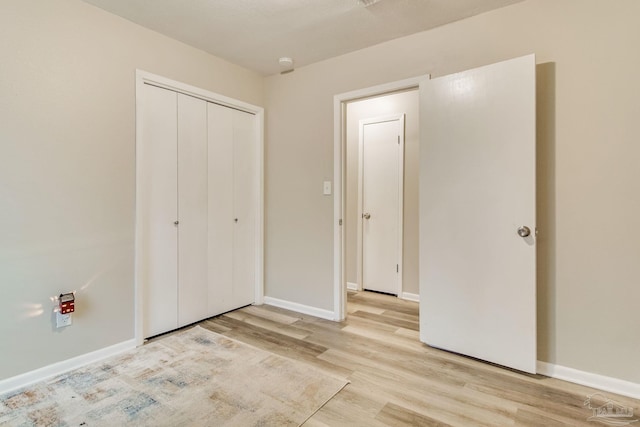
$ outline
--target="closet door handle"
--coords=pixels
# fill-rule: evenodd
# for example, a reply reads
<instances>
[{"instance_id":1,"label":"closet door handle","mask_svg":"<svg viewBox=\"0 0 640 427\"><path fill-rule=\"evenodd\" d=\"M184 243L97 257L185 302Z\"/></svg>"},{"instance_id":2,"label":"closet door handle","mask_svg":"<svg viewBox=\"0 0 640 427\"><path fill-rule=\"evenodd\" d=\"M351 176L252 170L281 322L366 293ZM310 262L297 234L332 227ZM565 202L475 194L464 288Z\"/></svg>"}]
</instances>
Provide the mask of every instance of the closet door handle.
<instances>
[{"instance_id":1,"label":"closet door handle","mask_svg":"<svg viewBox=\"0 0 640 427\"><path fill-rule=\"evenodd\" d=\"M238 218L235 218L234 221L236 224L238 222Z\"/></svg>"},{"instance_id":2,"label":"closet door handle","mask_svg":"<svg viewBox=\"0 0 640 427\"><path fill-rule=\"evenodd\" d=\"M179 225L179 221L175 220L177 221L174 221L174 225L177 225L175 226Z\"/></svg>"}]
</instances>

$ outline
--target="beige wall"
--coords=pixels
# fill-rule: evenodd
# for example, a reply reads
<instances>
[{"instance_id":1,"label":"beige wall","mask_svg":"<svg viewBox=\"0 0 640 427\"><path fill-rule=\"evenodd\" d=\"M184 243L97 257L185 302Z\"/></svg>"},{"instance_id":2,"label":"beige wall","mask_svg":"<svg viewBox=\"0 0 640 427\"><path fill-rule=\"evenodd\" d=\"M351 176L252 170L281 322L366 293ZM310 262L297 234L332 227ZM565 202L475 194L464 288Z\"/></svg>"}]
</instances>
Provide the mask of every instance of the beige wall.
<instances>
[{"instance_id":1,"label":"beige wall","mask_svg":"<svg viewBox=\"0 0 640 427\"><path fill-rule=\"evenodd\" d=\"M438 76L531 53L538 54L538 126L539 310L539 360L639 383L640 323L636 302L640 299L640 248L634 226L640 215L640 151L639 52L636 45L640 37L640 3L636 0L530 0L509 7L308 66L289 74L266 78L265 89L267 114L266 183L266 295L332 310L332 233L333 203L321 194L322 181L333 176L333 95L428 73Z\"/></svg>"},{"instance_id":2,"label":"beige wall","mask_svg":"<svg viewBox=\"0 0 640 427\"><path fill-rule=\"evenodd\" d=\"M347 282L357 283L357 236L359 145L359 120L405 113L404 189L403 224L403 293L419 294L418 269L419 222L418 211L419 122L418 111L418 91L414 90L367 99L347 103L346 126L346 214L344 231L346 236L345 263Z\"/></svg>"},{"instance_id":3,"label":"beige wall","mask_svg":"<svg viewBox=\"0 0 640 427\"><path fill-rule=\"evenodd\" d=\"M2 2L0 17L0 237L0 379L5 378L134 338L134 288L133 269L135 174L135 72L138 68L262 106L263 80L261 76L150 31L76 0L10 0ZM71 327L55 331L52 321L53 295L77 289L77 310Z\"/></svg>"}]
</instances>

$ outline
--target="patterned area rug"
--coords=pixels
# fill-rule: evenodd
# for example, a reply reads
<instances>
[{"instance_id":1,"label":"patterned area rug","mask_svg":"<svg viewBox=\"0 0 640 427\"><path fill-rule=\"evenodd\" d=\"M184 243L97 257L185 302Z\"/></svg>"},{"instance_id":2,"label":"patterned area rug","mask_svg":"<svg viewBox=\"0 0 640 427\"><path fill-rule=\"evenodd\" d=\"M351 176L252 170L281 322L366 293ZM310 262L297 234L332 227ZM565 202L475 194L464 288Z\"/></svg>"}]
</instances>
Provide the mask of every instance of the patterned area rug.
<instances>
[{"instance_id":1,"label":"patterned area rug","mask_svg":"<svg viewBox=\"0 0 640 427\"><path fill-rule=\"evenodd\" d=\"M7 426L249 426L300 426L349 382L331 376L305 364L284 358L239 342L197 326L191 329L167 337L100 363L91 365L12 393L0 396L0 426Z\"/></svg>"}]
</instances>

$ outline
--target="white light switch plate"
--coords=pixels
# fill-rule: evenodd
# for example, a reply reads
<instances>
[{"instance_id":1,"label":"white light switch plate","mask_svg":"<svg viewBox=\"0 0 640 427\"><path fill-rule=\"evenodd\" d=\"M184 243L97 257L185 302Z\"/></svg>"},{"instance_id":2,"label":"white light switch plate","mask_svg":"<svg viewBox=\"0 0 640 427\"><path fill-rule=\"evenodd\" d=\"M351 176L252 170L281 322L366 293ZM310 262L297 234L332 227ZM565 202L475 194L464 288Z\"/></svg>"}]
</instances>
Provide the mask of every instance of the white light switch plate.
<instances>
[{"instance_id":1,"label":"white light switch plate","mask_svg":"<svg viewBox=\"0 0 640 427\"><path fill-rule=\"evenodd\" d=\"M332 185L331 181L324 181L323 188L323 194L326 195L331 195L332 191Z\"/></svg>"}]
</instances>

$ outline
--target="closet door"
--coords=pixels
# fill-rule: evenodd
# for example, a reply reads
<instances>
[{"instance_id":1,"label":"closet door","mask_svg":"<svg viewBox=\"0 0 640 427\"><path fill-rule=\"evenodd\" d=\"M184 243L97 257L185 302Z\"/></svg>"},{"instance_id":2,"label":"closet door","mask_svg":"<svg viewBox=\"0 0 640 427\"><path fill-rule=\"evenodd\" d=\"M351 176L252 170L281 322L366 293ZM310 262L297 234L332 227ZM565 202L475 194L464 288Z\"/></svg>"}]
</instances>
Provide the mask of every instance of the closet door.
<instances>
[{"instance_id":1,"label":"closet door","mask_svg":"<svg viewBox=\"0 0 640 427\"><path fill-rule=\"evenodd\" d=\"M233 303L236 308L254 303L255 267L255 245L255 220L257 191L256 162L256 121L254 115L244 112L233 110L233 204L234 214L233 253Z\"/></svg>"},{"instance_id":2,"label":"closet door","mask_svg":"<svg viewBox=\"0 0 640 427\"><path fill-rule=\"evenodd\" d=\"M208 235L209 279L208 306L210 315L222 313L235 308L233 304L233 275L232 271L233 257L232 249L234 226L233 191L232 181L233 177L233 120L234 110L212 103L208 103L208 160L209 164L208 179L209 192L208 209L208 218L209 224Z\"/></svg>"},{"instance_id":3,"label":"closet door","mask_svg":"<svg viewBox=\"0 0 640 427\"><path fill-rule=\"evenodd\" d=\"M209 271L210 275L209 304L211 315L222 313L254 302L255 274L255 232L257 189L256 149L255 145L257 128L254 115L218 105L208 103L209 191Z\"/></svg>"},{"instance_id":4,"label":"closet door","mask_svg":"<svg viewBox=\"0 0 640 427\"><path fill-rule=\"evenodd\" d=\"M150 337L176 328L178 324L177 293L178 285L177 260L178 236L177 226L173 224L177 219L177 172L176 161L177 139L177 93L148 85L144 85L144 104L142 122L142 137L137 148L138 165L141 169L139 187L141 227L140 237L141 275L144 299L143 314L143 337Z\"/></svg>"},{"instance_id":5,"label":"closet door","mask_svg":"<svg viewBox=\"0 0 640 427\"><path fill-rule=\"evenodd\" d=\"M208 240L207 236L208 216L208 170L207 161L208 155L207 140L207 102L184 94L178 94L178 145L177 154L178 176L178 261L178 327L193 323L208 317Z\"/></svg>"}]
</instances>

